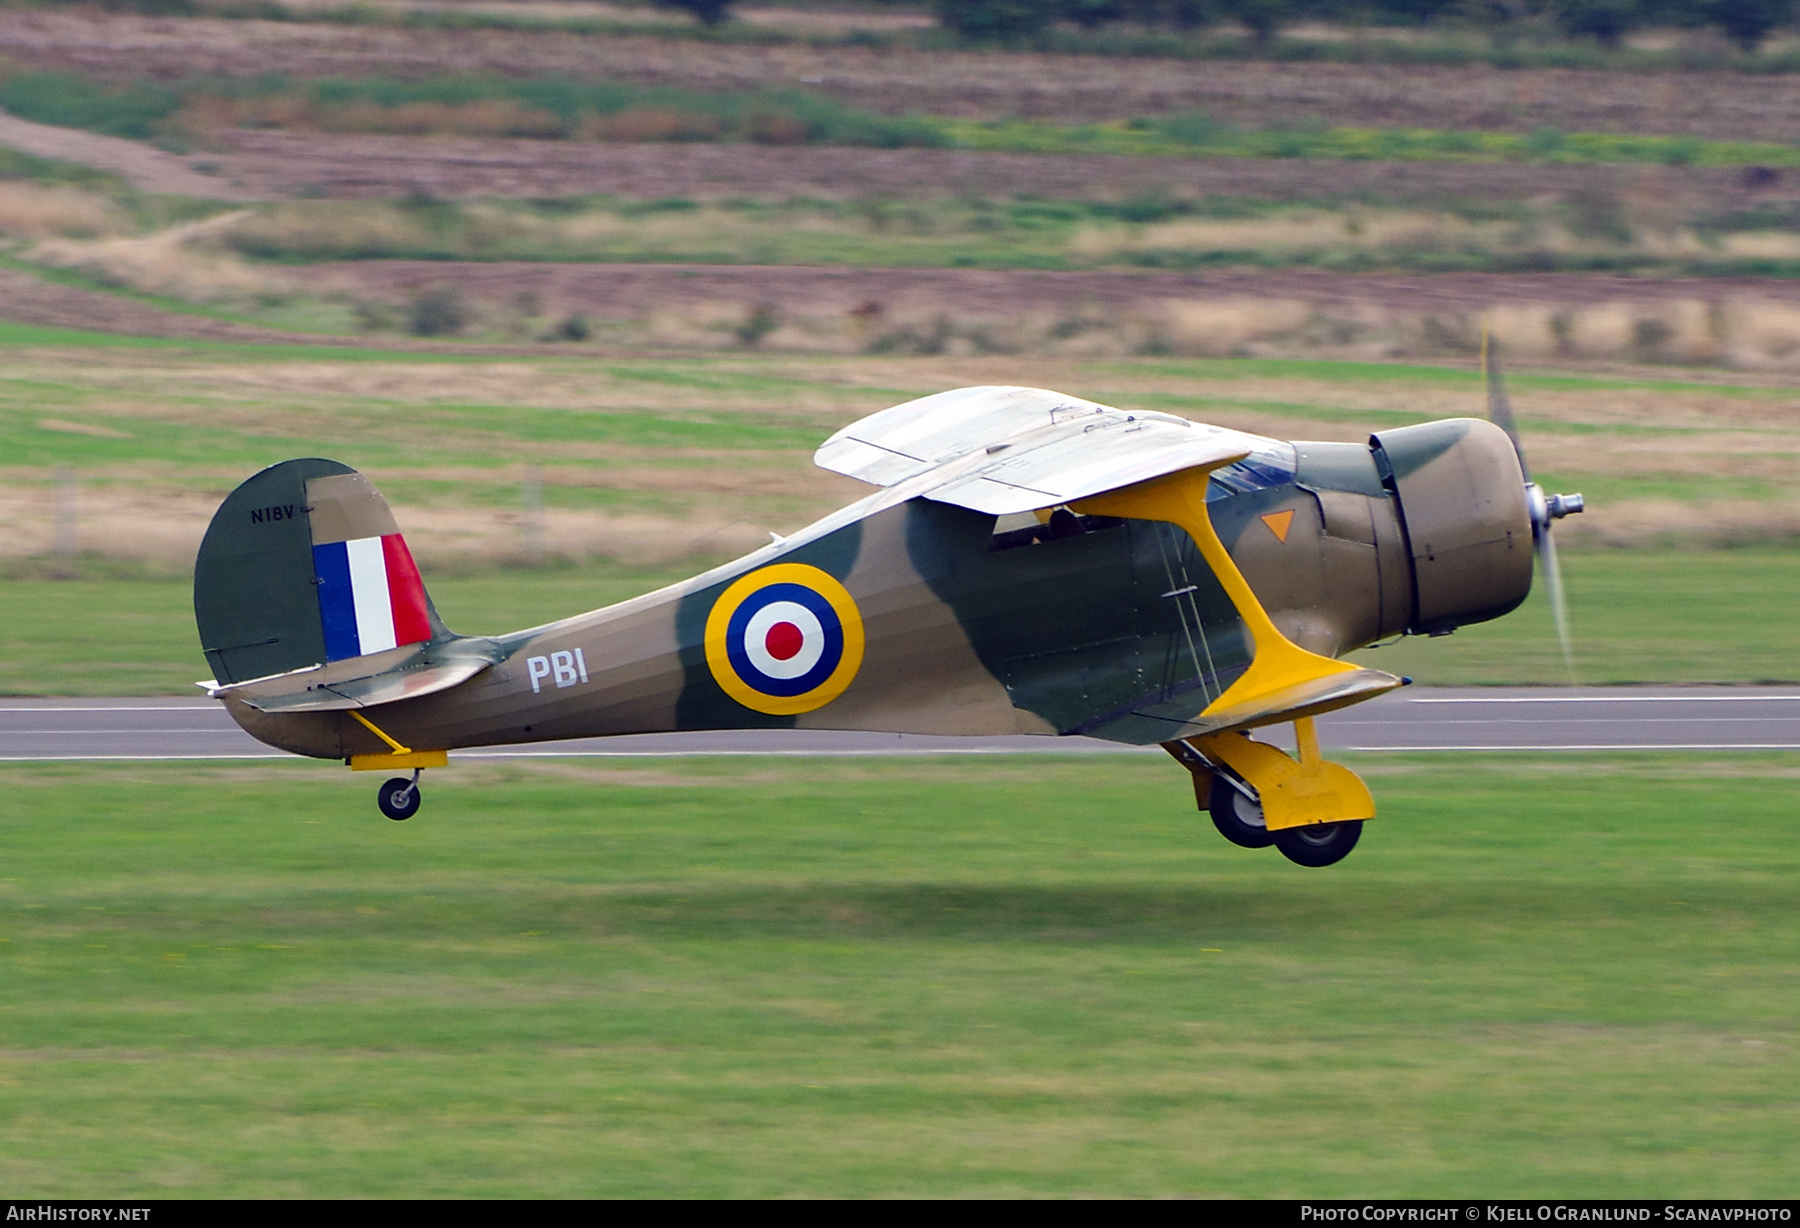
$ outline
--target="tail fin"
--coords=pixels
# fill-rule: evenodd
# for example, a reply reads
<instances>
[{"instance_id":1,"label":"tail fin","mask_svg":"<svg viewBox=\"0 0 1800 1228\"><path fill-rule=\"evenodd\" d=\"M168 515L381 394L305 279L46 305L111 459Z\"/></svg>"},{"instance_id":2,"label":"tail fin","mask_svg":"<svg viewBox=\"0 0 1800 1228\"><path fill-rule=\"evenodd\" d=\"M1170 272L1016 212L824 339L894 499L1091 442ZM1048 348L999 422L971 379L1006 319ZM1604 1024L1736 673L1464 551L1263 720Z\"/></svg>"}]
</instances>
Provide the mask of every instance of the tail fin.
<instances>
[{"instance_id":1,"label":"tail fin","mask_svg":"<svg viewBox=\"0 0 1800 1228\"><path fill-rule=\"evenodd\" d=\"M423 642L453 638L435 611L385 499L363 475L337 462L317 458L289 460L253 475L228 496L211 522L200 549L195 568L195 613L203 649L219 683L234 683Z\"/></svg>"}]
</instances>

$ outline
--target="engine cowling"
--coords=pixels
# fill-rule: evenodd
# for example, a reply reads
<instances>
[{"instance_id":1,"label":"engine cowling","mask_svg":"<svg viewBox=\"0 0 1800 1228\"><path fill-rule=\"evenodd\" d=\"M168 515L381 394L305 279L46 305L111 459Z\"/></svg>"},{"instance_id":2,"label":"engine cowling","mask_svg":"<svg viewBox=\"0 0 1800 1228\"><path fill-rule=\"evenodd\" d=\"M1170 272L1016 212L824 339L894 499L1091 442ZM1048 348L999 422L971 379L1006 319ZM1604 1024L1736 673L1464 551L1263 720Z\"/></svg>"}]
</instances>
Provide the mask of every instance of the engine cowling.
<instances>
[{"instance_id":1,"label":"engine cowling","mask_svg":"<svg viewBox=\"0 0 1800 1228\"><path fill-rule=\"evenodd\" d=\"M1409 632L1441 635L1462 625L1494 619L1516 608L1528 596L1533 575L1534 537L1525 479L1514 446L1503 430L1488 421L1466 418L1437 421L1380 432L1369 439L1381 479L1397 500L1413 571L1414 608Z\"/></svg>"}]
</instances>

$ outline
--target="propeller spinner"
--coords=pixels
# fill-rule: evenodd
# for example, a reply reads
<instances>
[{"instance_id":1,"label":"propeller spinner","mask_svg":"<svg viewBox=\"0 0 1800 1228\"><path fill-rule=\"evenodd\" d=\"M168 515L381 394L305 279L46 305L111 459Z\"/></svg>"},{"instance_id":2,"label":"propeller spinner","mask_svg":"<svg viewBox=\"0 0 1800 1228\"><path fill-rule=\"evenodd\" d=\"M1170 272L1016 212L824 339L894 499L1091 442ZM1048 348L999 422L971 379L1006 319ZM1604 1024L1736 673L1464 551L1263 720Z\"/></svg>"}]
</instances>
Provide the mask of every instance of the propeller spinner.
<instances>
[{"instance_id":1,"label":"propeller spinner","mask_svg":"<svg viewBox=\"0 0 1800 1228\"><path fill-rule=\"evenodd\" d=\"M1548 494L1532 477L1506 391L1497 355L1484 327L1482 341L1482 364L1487 386L1489 419L1503 430L1513 444L1525 482L1525 494L1533 531L1535 549L1543 569L1557 633L1571 684L1576 682L1565 594L1552 531L1553 521L1584 511L1584 500L1581 494Z\"/></svg>"}]
</instances>

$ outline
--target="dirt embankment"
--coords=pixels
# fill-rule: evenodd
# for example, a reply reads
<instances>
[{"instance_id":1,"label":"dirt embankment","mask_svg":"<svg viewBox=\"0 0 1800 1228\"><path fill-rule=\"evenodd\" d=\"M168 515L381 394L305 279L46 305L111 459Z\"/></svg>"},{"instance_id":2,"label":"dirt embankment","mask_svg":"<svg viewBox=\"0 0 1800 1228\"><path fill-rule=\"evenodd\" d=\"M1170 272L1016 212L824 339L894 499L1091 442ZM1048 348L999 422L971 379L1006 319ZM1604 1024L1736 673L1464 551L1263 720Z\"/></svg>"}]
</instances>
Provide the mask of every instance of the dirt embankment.
<instances>
[{"instance_id":1,"label":"dirt embankment","mask_svg":"<svg viewBox=\"0 0 1800 1228\"><path fill-rule=\"evenodd\" d=\"M328 337L263 328L226 320L163 310L153 305L109 293L44 282L22 271L0 269L0 318L19 323L129 336L162 337L189 340L273 344L327 344L423 351L452 350L465 353L471 348L457 343L388 338L377 339ZM531 352L530 348L493 346L481 351L499 353Z\"/></svg>"},{"instance_id":2,"label":"dirt embankment","mask_svg":"<svg viewBox=\"0 0 1800 1228\"><path fill-rule=\"evenodd\" d=\"M290 270L294 277L321 285L351 285L371 297L399 302L426 287L449 284L471 298L503 302L530 293L552 311L579 311L596 319L631 319L662 308L691 308L712 303L768 304L793 312L847 312L872 303L888 309L934 308L977 316L1005 316L1029 309L1127 309L1164 300L1264 299L1302 302L1340 312L1367 305L1387 310L1467 312L1505 304L1656 303L1750 297L1800 303L1800 283L1770 279L1631 278L1587 275L1349 275L1298 270L1229 270L1205 273L1058 272L945 269L854 269L782 266L593 265L411 261L327 263Z\"/></svg>"},{"instance_id":3,"label":"dirt embankment","mask_svg":"<svg viewBox=\"0 0 1800 1228\"><path fill-rule=\"evenodd\" d=\"M1646 186L1662 196L1701 197L1716 209L1746 208L1772 189L1769 184L1746 188L1741 171L1720 168L1472 163L1380 162L1009 154L942 150L680 144L601 144L538 140L356 136L231 129L220 136L232 153L209 158L231 189L260 200L304 196L379 198L422 192L438 197L559 197L593 193L632 199L737 197L776 200L812 195L840 199L969 196L1005 199L1028 192L1049 199L1119 199L1152 193L1184 197L1233 196L1275 201L1362 200L1414 204L1521 199L1578 192L1613 194Z\"/></svg>"},{"instance_id":4,"label":"dirt embankment","mask_svg":"<svg viewBox=\"0 0 1800 1228\"><path fill-rule=\"evenodd\" d=\"M724 45L641 36L581 35L552 31L432 30L8 9L0 11L0 54L35 68L77 70L117 77L279 73L292 77L386 73L410 77L446 72L557 73L712 90L804 86L864 107L894 114L911 110L974 117L1021 115L1079 122L1198 108L1228 122L1251 125L1310 122L1531 131L1540 128L1682 134L1721 139L1792 140L1800 102L1800 76L1495 69L1484 66L1392 66L1171 60L963 52L922 52L843 47Z\"/></svg>"},{"instance_id":5,"label":"dirt embankment","mask_svg":"<svg viewBox=\"0 0 1800 1228\"><path fill-rule=\"evenodd\" d=\"M430 288L451 288L489 328L520 335L543 327L531 321L582 316L613 347L737 348L747 345L799 353L1003 354L1113 360L1135 355L1327 357L1365 361L1472 356L1485 326L1518 359L1534 362L1660 362L1778 372L1800 368L1800 282L1749 278L1631 278L1585 275L1353 275L1307 270L1223 270L1204 274L638 265L553 265L393 261L317 266L300 272L320 288L402 308Z\"/></svg>"},{"instance_id":6,"label":"dirt embankment","mask_svg":"<svg viewBox=\"0 0 1800 1228\"><path fill-rule=\"evenodd\" d=\"M234 341L299 340L282 334L229 322L165 311L160 308L106 293L53 284L15 270L0 270L0 316L15 322L141 336L162 336Z\"/></svg>"},{"instance_id":7,"label":"dirt embankment","mask_svg":"<svg viewBox=\"0 0 1800 1228\"><path fill-rule=\"evenodd\" d=\"M1800 283L1785 280L1642 278L1572 275L1349 275L1310 271L1223 270L1201 274L1106 272L1077 273L943 269L894 270L764 266L603 265L386 261L327 264L287 270L288 277L315 290L401 305L426 288L448 284L473 304L508 305L530 300L546 318L578 312L597 322L651 322L650 331L628 330L616 340L623 343L711 344L694 333L659 337L653 326L659 313L688 320L717 316L728 321L763 306L782 319L843 320L847 326L875 328L947 314L962 320L1003 321L1029 315L1101 321L1161 312L1178 303L1209 313L1205 327L1230 329L1260 301L1295 316L1353 321L1371 316L1458 319L1496 308L1629 310L1740 302L1800 305ZM330 343L384 348L498 353L569 352L568 342L474 346L385 335L343 338L285 332L163 310L115 295L48 283L18 271L0 270L0 318L56 327L185 339L274 343Z\"/></svg>"},{"instance_id":8,"label":"dirt embankment","mask_svg":"<svg viewBox=\"0 0 1800 1228\"><path fill-rule=\"evenodd\" d=\"M42 157L58 159L116 173L140 191L233 200L246 198L242 189L228 181L196 170L192 162L207 160L185 158L147 144L80 130L30 122L0 110L0 146Z\"/></svg>"}]
</instances>

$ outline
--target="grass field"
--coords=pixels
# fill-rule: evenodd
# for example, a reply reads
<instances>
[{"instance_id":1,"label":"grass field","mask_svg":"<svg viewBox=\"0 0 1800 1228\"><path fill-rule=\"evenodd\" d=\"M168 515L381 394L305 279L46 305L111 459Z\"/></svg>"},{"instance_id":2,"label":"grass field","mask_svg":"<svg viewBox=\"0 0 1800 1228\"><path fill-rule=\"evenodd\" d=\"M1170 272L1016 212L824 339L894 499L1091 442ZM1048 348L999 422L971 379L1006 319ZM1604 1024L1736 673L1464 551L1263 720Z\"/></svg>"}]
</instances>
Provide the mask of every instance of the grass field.
<instances>
[{"instance_id":1,"label":"grass field","mask_svg":"<svg viewBox=\"0 0 1800 1228\"><path fill-rule=\"evenodd\" d=\"M1699 136L1541 128L1531 132L1396 126L1331 126L1318 114L1302 125L1278 122L1243 128L1190 107L1077 124L1015 115L982 118L920 113L916 104L903 116L883 115L789 83L753 91L683 89L556 74L520 78L480 74L436 75L415 80L363 75L297 81L284 75L239 79L208 74L124 84L62 71L0 73L0 107L35 122L182 145L215 143L218 130L244 127L435 136L505 137L608 142L739 142L769 145L828 144L883 148L926 147L1001 152L1420 161L1540 162L1792 167L1800 164L1800 151L1790 142L1706 139Z\"/></svg>"},{"instance_id":2,"label":"grass field","mask_svg":"<svg viewBox=\"0 0 1800 1228\"><path fill-rule=\"evenodd\" d=\"M1014 358L729 356L507 358L210 345L57 346L82 334L19 330L0 386L0 621L0 694L181 693L199 676L187 577L200 535L223 494L254 469L294 455L330 455L368 471L390 498L449 624L469 634L517 629L644 592L806 524L867 489L809 464L815 444L855 416L959 384L1035 382L1126 407L1168 411L1280 438L1364 439L1371 430L1482 410L1479 375L1466 367L1256 359L1023 360ZM1583 490L1591 510L1561 527L1582 682L1787 680L1800 678L1800 639L1791 616L1800 595L1791 542L1800 531L1792 389L1751 374L1707 376L1642 368L1600 372L1518 371L1512 396L1538 476L1554 490ZM1441 640L1412 641L1363 654L1368 663L1437 684L1566 681L1540 592L1518 615ZM77 471L77 580L49 580L55 472ZM545 569L502 566L524 551L520 482L529 464L543 471Z\"/></svg>"},{"instance_id":3,"label":"grass field","mask_svg":"<svg viewBox=\"0 0 1800 1228\"><path fill-rule=\"evenodd\" d=\"M1576 679L1584 684L1636 682L1759 682L1800 680L1800 630L1790 631L1790 612L1800 605L1800 573L1791 550L1593 551L1564 553L1562 559L1569 599ZM1525 606L1505 618L1461 629L1449 638L1411 638L1354 654L1359 663L1410 676L1427 685L1569 682L1540 575Z\"/></svg>"},{"instance_id":4,"label":"grass field","mask_svg":"<svg viewBox=\"0 0 1800 1228\"><path fill-rule=\"evenodd\" d=\"M1593 272L1721 276L1792 276L1800 264L1792 209L1726 215L1693 201L1671 201L1672 189L1652 183L1629 200L1599 191L1572 203L1559 199L1412 203L1341 200L1283 206L1234 196L1184 200L1164 194L1120 202L961 199L908 203L798 199L781 202L668 200L647 205L603 199L519 203L295 202L262 208L218 230L218 242L244 255L279 265L371 259L1009 269L1067 270L1149 268L1314 267L1331 272ZM52 243L31 253L41 262L84 268L131 283L107 257L117 244ZM251 293L237 289L241 310L256 312ZM279 284L274 272L262 271L264 285Z\"/></svg>"},{"instance_id":5,"label":"grass field","mask_svg":"<svg viewBox=\"0 0 1800 1228\"><path fill-rule=\"evenodd\" d=\"M95 580L0 580L0 625L7 629L0 647L0 694L136 695L151 694L197 694L192 684L207 674L194 627L191 580L155 577ZM598 567L572 571L490 571L475 575L435 577L428 580L432 597L452 629L464 634L489 634L521 629L624 599L687 576L688 571Z\"/></svg>"},{"instance_id":6,"label":"grass field","mask_svg":"<svg viewBox=\"0 0 1800 1228\"><path fill-rule=\"evenodd\" d=\"M594 264L625 263L1047 270L1133 269L1315 268L1325 272L1635 273L1649 275L1792 277L1800 265L1794 206L1723 209L1716 200L1645 173L1620 187L1556 194L1384 199L1359 191L1294 203L1146 191L1124 200L1086 201L972 197L902 202L880 199L833 200L804 195L780 201L672 198L645 203L599 196L531 201L298 201L254 206L200 224L192 217L137 216L97 193L18 187L0 188L0 240L14 265L83 276L87 284L155 293L277 327L297 327L294 304L308 286L282 270L314 263L387 259ZM346 308L319 318L313 330L345 333L357 326ZM314 290L313 313L331 295Z\"/></svg>"},{"instance_id":7,"label":"grass field","mask_svg":"<svg viewBox=\"0 0 1800 1228\"><path fill-rule=\"evenodd\" d=\"M315 766L7 767L0 907L0 1182L15 1196L708 1195L1789 1196L1799 1167L1800 931L1792 887L1794 755L1361 758L1383 809L1348 862L1321 872L1227 846L1193 810L1185 779L1161 758L790 762L771 760L456 767L434 775L424 813L403 827L376 818L366 779Z\"/></svg>"},{"instance_id":8,"label":"grass field","mask_svg":"<svg viewBox=\"0 0 1800 1228\"><path fill-rule=\"evenodd\" d=\"M217 501L255 468L297 455L327 455L367 471L391 499L424 562L513 559L520 553L521 482L528 465L544 470L547 546L554 556L663 562L747 548L770 530L789 534L867 489L811 466L812 449L843 424L896 403L957 385L1019 383L1051 387L1123 407L1162 410L1279 438L1360 440L1384 427L1485 411L1479 374L1467 365L1165 358L1113 361L997 355L855 356L777 354L494 357L216 346L55 346L54 334L11 350L0 380L0 559L49 552L57 468L78 471L78 548L110 559L147 560L184 574ZM1555 489L1585 492L1590 511L1565 525L1564 542L1704 544L1785 541L1800 533L1793 390L1763 375L1639 367L1607 372L1517 371L1512 395L1535 471ZM1195 329L1242 328L1254 309L1216 311Z\"/></svg>"}]
</instances>

